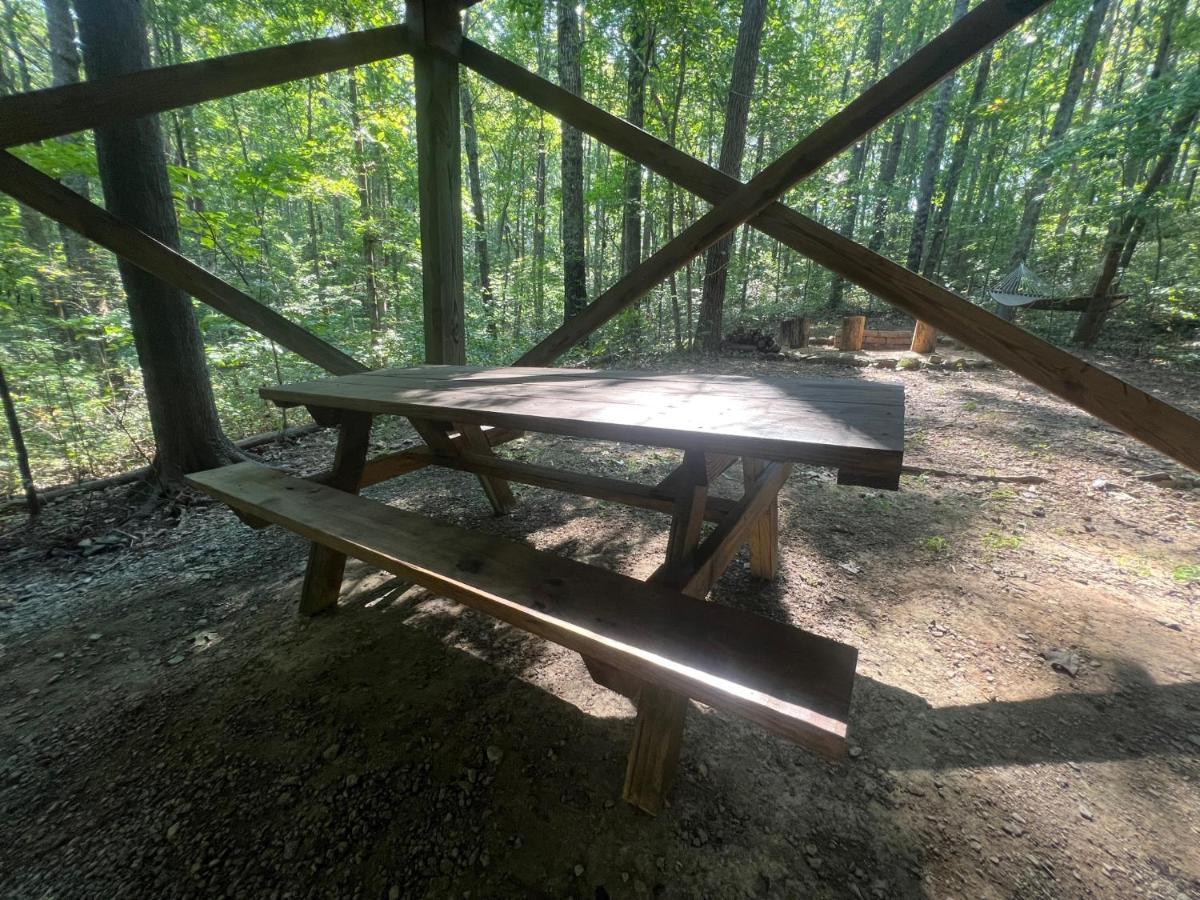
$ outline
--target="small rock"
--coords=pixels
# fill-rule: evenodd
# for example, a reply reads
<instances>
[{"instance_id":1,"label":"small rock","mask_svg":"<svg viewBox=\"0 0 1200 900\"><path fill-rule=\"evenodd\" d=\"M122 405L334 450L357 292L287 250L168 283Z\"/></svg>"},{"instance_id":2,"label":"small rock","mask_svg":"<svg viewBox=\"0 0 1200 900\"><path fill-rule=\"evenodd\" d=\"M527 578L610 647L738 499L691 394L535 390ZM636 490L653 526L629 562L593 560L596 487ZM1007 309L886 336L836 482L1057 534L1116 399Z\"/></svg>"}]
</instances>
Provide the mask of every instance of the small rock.
<instances>
[{"instance_id":1,"label":"small rock","mask_svg":"<svg viewBox=\"0 0 1200 900\"><path fill-rule=\"evenodd\" d=\"M338 743L334 743L325 748L322 754L323 759L330 761L336 759L340 752L340 746Z\"/></svg>"},{"instance_id":2,"label":"small rock","mask_svg":"<svg viewBox=\"0 0 1200 900\"><path fill-rule=\"evenodd\" d=\"M1188 737L1189 742L1194 745L1200 747L1200 734L1193 734Z\"/></svg>"},{"instance_id":3,"label":"small rock","mask_svg":"<svg viewBox=\"0 0 1200 900\"><path fill-rule=\"evenodd\" d=\"M1089 821L1094 821L1094 814L1092 810L1084 804L1079 807L1079 812L1081 817Z\"/></svg>"},{"instance_id":4,"label":"small rock","mask_svg":"<svg viewBox=\"0 0 1200 900\"><path fill-rule=\"evenodd\" d=\"M493 745L489 745L486 749L486 754L488 761L495 765L499 764L503 758L503 750L497 746Z\"/></svg>"},{"instance_id":5,"label":"small rock","mask_svg":"<svg viewBox=\"0 0 1200 900\"><path fill-rule=\"evenodd\" d=\"M169 666L174 666L179 664L183 662L185 657L178 654L171 657L166 660L166 664Z\"/></svg>"},{"instance_id":6,"label":"small rock","mask_svg":"<svg viewBox=\"0 0 1200 900\"><path fill-rule=\"evenodd\" d=\"M849 756L853 758L857 758L861 756L863 751L861 747L857 746L851 746L848 751Z\"/></svg>"},{"instance_id":7,"label":"small rock","mask_svg":"<svg viewBox=\"0 0 1200 900\"><path fill-rule=\"evenodd\" d=\"M1013 837L1020 837L1024 832L1020 825L1019 825L1014 822L1007 822L1002 826L1004 831Z\"/></svg>"},{"instance_id":8,"label":"small rock","mask_svg":"<svg viewBox=\"0 0 1200 900\"><path fill-rule=\"evenodd\" d=\"M166 839L169 841L173 841L176 837L180 828L180 824L176 822L169 827L166 832Z\"/></svg>"},{"instance_id":9,"label":"small rock","mask_svg":"<svg viewBox=\"0 0 1200 900\"><path fill-rule=\"evenodd\" d=\"M582 864L576 864L573 869L575 877L581 877L584 873L585 869Z\"/></svg>"},{"instance_id":10,"label":"small rock","mask_svg":"<svg viewBox=\"0 0 1200 900\"><path fill-rule=\"evenodd\" d=\"M95 642L101 640L102 634L94 632L89 634L87 638L89 642Z\"/></svg>"},{"instance_id":11,"label":"small rock","mask_svg":"<svg viewBox=\"0 0 1200 900\"><path fill-rule=\"evenodd\" d=\"M397 885L392 885L389 890L388 896L389 900L398 900L401 896L401 888Z\"/></svg>"}]
</instances>

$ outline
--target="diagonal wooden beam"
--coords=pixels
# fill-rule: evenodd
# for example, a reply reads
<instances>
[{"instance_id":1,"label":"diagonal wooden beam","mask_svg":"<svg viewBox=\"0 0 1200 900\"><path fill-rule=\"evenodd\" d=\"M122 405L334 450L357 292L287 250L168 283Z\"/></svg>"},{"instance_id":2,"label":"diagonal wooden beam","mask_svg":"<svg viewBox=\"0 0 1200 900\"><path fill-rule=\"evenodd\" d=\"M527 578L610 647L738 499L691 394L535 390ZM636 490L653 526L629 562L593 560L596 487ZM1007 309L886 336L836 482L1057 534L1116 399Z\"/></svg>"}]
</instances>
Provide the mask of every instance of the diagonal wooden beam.
<instances>
[{"instance_id":1,"label":"diagonal wooden beam","mask_svg":"<svg viewBox=\"0 0 1200 900\"><path fill-rule=\"evenodd\" d=\"M999 318L957 294L909 270L776 201L750 221L758 229L886 301L972 347L1025 378L1195 470L1200 471L1200 423L1177 408ZM720 203L738 190L742 183L665 142L467 39L460 50L463 64L712 203Z\"/></svg>"},{"instance_id":2,"label":"diagonal wooden beam","mask_svg":"<svg viewBox=\"0 0 1200 900\"><path fill-rule=\"evenodd\" d=\"M342 375L366 371L367 367L181 255L169 247L82 197L6 151L0 151L0 190L111 251L120 257L209 305L331 373Z\"/></svg>"},{"instance_id":3,"label":"diagonal wooden beam","mask_svg":"<svg viewBox=\"0 0 1200 900\"><path fill-rule=\"evenodd\" d=\"M116 120L146 115L410 53L414 42L406 26L396 25L327 38L323 38L131 73L123 76L45 89L0 99L0 148L90 129Z\"/></svg>"},{"instance_id":4,"label":"diagonal wooden beam","mask_svg":"<svg viewBox=\"0 0 1200 900\"><path fill-rule=\"evenodd\" d=\"M572 317L519 359L517 365L545 365L558 357L704 250L775 201L781 195L897 111L903 108L1050 0L983 0L982 3L836 114L744 185L632 270L578 314Z\"/></svg>"}]
</instances>

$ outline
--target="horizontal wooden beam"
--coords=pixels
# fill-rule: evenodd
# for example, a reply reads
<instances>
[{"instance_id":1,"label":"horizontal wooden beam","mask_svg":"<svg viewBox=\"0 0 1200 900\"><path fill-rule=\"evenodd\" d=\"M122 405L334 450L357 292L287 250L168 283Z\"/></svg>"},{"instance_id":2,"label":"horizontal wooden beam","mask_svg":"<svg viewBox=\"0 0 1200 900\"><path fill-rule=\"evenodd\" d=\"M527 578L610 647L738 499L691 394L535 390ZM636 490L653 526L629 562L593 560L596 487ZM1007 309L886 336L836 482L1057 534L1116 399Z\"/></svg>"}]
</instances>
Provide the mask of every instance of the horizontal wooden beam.
<instances>
[{"instance_id":1,"label":"horizontal wooden beam","mask_svg":"<svg viewBox=\"0 0 1200 900\"><path fill-rule=\"evenodd\" d=\"M191 261L169 247L89 201L6 151L0 151L0 189L30 207L88 238L136 266L189 294L331 373L341 375L366 371L367 367Z\"/></svg>"},{"instance_id":2,"label":"horizontal wooden beam","mask_svg":"<svg viewBox=\"0 0 1200 900\"><path fill-rule=\"evenodd\" d=\"M667 513L671 513L677 497L676 493L661 488L628 481L562 470L530 463L487 456L466 450L457 457L433 457L429 463L481 475L498 477L511 481ZM705 520L719 522L735 506L734 501L710 496L703 513Z\"/></svg>"},{"instance_id":3,"label":"horizontal wooden beam","mask_svg":"<svg viewBox=\"0 0 1200 900\"><path fill-rule=\"evenodd\" d=\"M140 71L118 77L78 83L0 98L0 146L6 147L89 129L117 120L147 115L389 58L411 52L413 40L407 27L397 25L261 49L188 63Z\"/></svg>"},{"instance_id":4,"label":"horizontal wooden beam","mask_svg":"<svg viewBox=\"0 0 1200 900\"><path fill-rule=\"evenodd\" d=\"M1050 0L985 0L879 81L648 258L640 263L580 312L561 325L518 360L517 365L545 365L552 362L704 250L773 203L799 181L808 176L896 112L905 107Z\"/></svg>"},{"instance_id":5,"label":"horizontal wooden beam","mask_svg":"<svg viewBox=\"0 0 1200 900\"><path fill-rule=\"evenodd\" d=\"M1195 470L1200 471L1200 422L1167 403L1003 320L957 294L872 251L776 201L750 221L756 228L877 296L981 352L1025 378ZM739 189L739 181L469 40L462 41L461 62L486 77L712 203L719 203Z\"/></svg>"}]
</instances>

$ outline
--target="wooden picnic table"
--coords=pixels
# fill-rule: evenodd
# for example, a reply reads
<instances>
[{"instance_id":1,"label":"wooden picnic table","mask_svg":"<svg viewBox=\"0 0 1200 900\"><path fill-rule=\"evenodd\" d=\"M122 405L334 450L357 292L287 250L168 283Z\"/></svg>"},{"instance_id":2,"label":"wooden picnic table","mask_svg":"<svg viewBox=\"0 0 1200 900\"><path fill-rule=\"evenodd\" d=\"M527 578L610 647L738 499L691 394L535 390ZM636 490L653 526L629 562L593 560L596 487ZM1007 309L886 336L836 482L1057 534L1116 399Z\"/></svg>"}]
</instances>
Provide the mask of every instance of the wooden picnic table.
<instances>
[{"instance_id":1,"label":"wooden picnic table","mask_svg":"<svg viewBox=\"0 0 1200 900\"><path fill-rule=\"evenodd\" d=\"M778 493L796 463L837 468L839 483L896 489L903 456L903 388L864 381L529 368L422 366L369 372L262 389L262 396L282 406L307 406L317 423L340 428L333 469L310 479L295 478L250 462L190 476L192 484L226 502L251 525L280 524L313 540L301 598L301 611L314 614L337 604L347 554L370 562L581 653L594 680L634 699L639 710L623 796L640 808L657 812L677 761L688 697L736 712L796 742L833 756L843 752L856 657L855 649L781 623L703 600L742 546L749 545L752 574L771 579L778 570ZM671 515L666 561L645 583L476 531L441 524L355 495L361 488L428 465L475 473L497 515L514 505L510 482L526 483L656 510ZM660 483L651 485L503 458L492 448L527 431L682 449L682 463ZM411 422L425 444L367 460L371 421L379 415L404 416ZM710 483L740 458L744 495L737 501L709 495Z\"/></svg>"}]
</instances>

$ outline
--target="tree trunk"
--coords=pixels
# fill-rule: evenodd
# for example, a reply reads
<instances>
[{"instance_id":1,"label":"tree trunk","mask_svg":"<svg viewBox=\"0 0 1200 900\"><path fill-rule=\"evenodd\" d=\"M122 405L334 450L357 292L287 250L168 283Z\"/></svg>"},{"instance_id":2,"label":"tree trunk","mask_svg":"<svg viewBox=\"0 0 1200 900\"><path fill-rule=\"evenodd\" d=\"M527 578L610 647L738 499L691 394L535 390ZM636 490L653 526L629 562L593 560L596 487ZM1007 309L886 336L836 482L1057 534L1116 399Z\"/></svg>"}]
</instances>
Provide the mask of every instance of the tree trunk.
<instances>
[{"instance_id":1,"label":"tree trunk","mask_svg":"<svg viewBox=\"0 0 1200 900\"><path fill-rule=\"evenodd\" d=\"M1183 92L1185 98L1169 130L1159 159L1147 177L1132 209L1122 217L1119 227L1107 238L1100 272L1087 308L1081 316L1073 336L1073 342L1089 348L1099 336L1112 306L1111 294L1121 273L1130 263L1145 226L1151 202L1167 183L1184 140L1200 116L1200 77L1193 75Z\"/></svg>"},{"instance_id":2,"label":"tree trunk","mask_svg":"<svg viewBox=\"0 0 1200 900\"><path fill-rule=\"evenodd\" d=\"M362 251L364 270L365 304L373 334L380 334L387 311L385 296L378 289L377 271L378 267L377 253L379 240L375 226L370 187L369 168L359 106L359 93L358 70L353 67L348 70L349 90L349 106L352 130L357 191L362 222Z\"/></svg>"},{"instance_id":3,"label":"tree trunk","mask_svg":"<svg viewBox=\"0 0 1200 900\"><path fill-rule=\"evenodd\" d=\"M586 268L584 242L583 149L581 131L564 123L562 127L561 174L562 235L564 276L564 320L570 318L587 306ZM581 95L581 35L575 0L558 0L558 69L560 85L572 94Z\"/></svg>"},{"instance_id":4,"label":"tree trunk","mask_svg":"<svg viewBox=\"0 0 1200 900\"><path fill-rule=\"evenodd\" d=\"M750 102L755 80L766 10L766 0L744 0L726 107L719 165L721 171L740 180ZM701 352L715 353L719 350L722 333L724 303L732 236L727 235L706 251L701 307L696 332L696 346Z\"/></svg>"},{"instance_id":5,"label":"tree trunk","mask_svg":"<svg viewBox=\"0 0 1200 900\"><path fill-rule=\"evenodd\" d=\"M1059 144L1069 128L1086 73L1091 65L1093 55L1109 5L1110 0L1093 0L1076 47L1065 85L1043 152L1048 154ZM1035 172L1026 188L1023 212L1017 230L1010 263L1014 267L1028 259L1035 238L1037 225L1054 170L1054 163L1048 159ZM1010 321L1014 318L1015 308L1000 305L997 310L1000 317Z\"/></svg>"},{"instance_id":6,"label":"tree trunk","mask_svg":"<svg viewBox=\"0 0 1200 900\"><path fill-rule=\"evenodd\" d=\"M653 52L655 29L654 23L645 23L642 9L631 13L632 22L627 46L627 121L639 128L644 126L645 83ZM627 158L624 163L623 184L623 205L621 251L621 275L626 274L636 268L641 258L642 214L642 173L640 164Z\"/></svg>"},{"instance_id":7,"label":"tree trunk","mask_svg":"<svg viewBox=\"0 0 1200 900\"><path fill-rule=\"evenodd\" d=\"M952 75L941 81L931 113L925 154L919 178L910 242L906 259L906 267L915 272L920 271L924 255L926 235L934 193L944 151L949 118L950 104L956 84L956 77ZM967 7L966 0L954 0L953 22L957 22L965 15Z\"/></svg>"},{"instance_id":8,"label":"tree trunk","mask_svg":"<svg viewBox=\"0 0 1200 900\"><path fill-rule=\"evenodd\" d=\"M474 241L480 288L480 295L487 323L488 334L494 340L497 336L497 327L491 276L485 212L480 174L478 137L475 125L473 105L468 79L464 76L460 81L460 103L464 137L464 148L467 159L469 191L471 199Z\"/></svg>"},{"instance_id":9,"label":"tree trunk","mask_svg":"<svg viewBox=\"0 0 1200 900\"><path fill-rule=\"evenodd\" d=\"M202 339L190 300L179 290L121 260L119 268L127 299L157 452L154 469L161 484L175 486L185 473L217 467L241 456L221 431L211 387ZM179 247L178 228L164 156L162 135L157 117L151 116L96 128L94 137L106 209L174 249ZM98 80L144 69L150 64L142 6L135 0L76 0L85 65L90 79Z\"/></svg>"},{"instance_id":10,"label":"tree trunk","mask_svg":"<svg viewBox=\"0 0 1200 900\"><path fill-rule=\"evenodd\" d=\"M870 136L865 136L852 149L846 189L843 218L839 232L848 238L853 238L862 196L864 169L870 143ZM866 55L868 72L864 89L877 80L881 61L884 3L878 2L871 19ZM843 300L846 284L845 279L834 275L826 304L830 310L838 310Z\"/></svg>"},{"instance_id":11,"label":"tree trunk","mask_svg":"<svg viewBox=\"0 0 1200 900\"><path fill-rule=\"evenodd\" d=\"M988 47L980 59L966 117L953 148L951 160L942 188L942 200L936 211L922 272L928 278L932 278L940 268L947 233L960 180L965 164L970 143L978 123L977 110L983 98L989 78L994 48Z\"/></svg>"},{"instance_id":12,"label":"tree trunk","mask_svg":"<svg viewBox=\"0 0 1200 900\"><path fill-rule=\"evenodd\" d=\"M0 366L0 402L3 406L18 468L26 498L26 505L31 519L37 516L41 508L41 502L34 481L28 455L16 409L9 390L3 368Z\"/></svg>"},{"instance_id":13,"label":"tree trunk","mask_svg":"<svg viewBox=\"0 0 1200 900\"><path fill-rule=\"evenodd\" d=\"M534 332L541 335L544 325L546 189L547 183L547 168L546 164L547 150L546 141L545 112L539 108L536 112L538 120L537 151L535 171L535 200L532 246L534 265ZM537 75L544 77L547 56L541 18L539 24L537 51Z\"/></svg>"}]
</instances>

